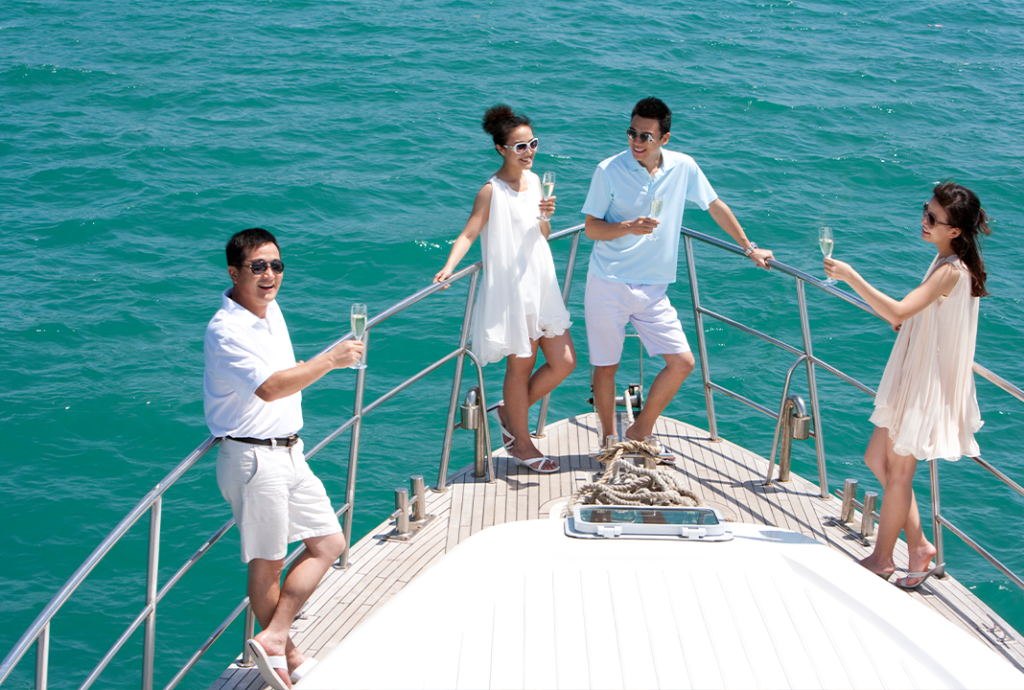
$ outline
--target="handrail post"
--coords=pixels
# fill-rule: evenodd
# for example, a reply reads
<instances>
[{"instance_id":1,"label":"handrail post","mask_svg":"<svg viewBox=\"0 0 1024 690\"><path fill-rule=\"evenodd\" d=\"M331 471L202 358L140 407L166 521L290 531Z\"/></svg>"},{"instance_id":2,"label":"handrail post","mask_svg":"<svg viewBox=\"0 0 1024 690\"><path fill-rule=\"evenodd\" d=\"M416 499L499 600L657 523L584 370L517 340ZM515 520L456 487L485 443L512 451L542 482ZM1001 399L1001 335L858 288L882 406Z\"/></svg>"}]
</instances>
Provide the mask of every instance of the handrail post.
<instances>
[{"instance_id":1,"label":"handrail post","mask_svg":"<svg viewBox=\"0 0 1024 690\"><path fill-rule=\"evenodd\" d=\"M353 410L355 421L351 429L350 448L346 484L346 502L350 507L345 513L343 521L343 532L345 539L345 548L339 559L338 567L347 568L349 564L349 559L352 537L352 530L359 452L363 402L367 368L356 369L356 383ZM363 360L367 359L370 330L363 332L364 351Z\"/></svg>"},{"instance_id":2,"label":"handrail post","mask_svg":"<svg viewBox=\"0 0 1024 690\"><path fill-rule=\"evenodd\" d=\"M718 440L716 416L714 408L713 393L710 383L710 369L708 359L706 343L701 314L694 253L690 236L684 236L684 243L686 248L688 273L695 321L703 384L709 426L710 440L714 441Z\"/></svg>"},{"instance_id":3,"label":"handrail post","mask_svg":"<svg viewBox=\"0 0 1024 690\"><path fill-rule=\"evenodd\" d=\"M933 541L937 550L935 560L937 564L936 573L937 577L945 577L945 562L943 540L943 526L941 522L940 489L938 470L939 461L933 458L929 460L933 530Z\"/></svg>"},{"instance_id":4,"label":"handrail post","mask_svg":"<svg viewBox=\"0 0 1024 690\"><path fill-rule=\"evenodd\" d=\"M459 397L462 380L462 373L467 345L469 341L475 295L480 272L476 271L473 275L470 282L459 345L460 353L457 357L443 444L437 484L434 490L438 492L446 491L447 470L450 456L456 413L459 407ZM486 407L482 413L486 414Z\"/></svg>"},{"instance_id":5,"label":"handrail post","mask_svg":"<svg viewBox=\"0 0 1024 690\"><path fill-rule=\"evenodd\" d=\"M146 587L146 602L150 610L146 618L144 634L142 684L142 690L152 690L155 660L156 612L158 585L158 571L162 497L158 497L154 502L151 509L147 580Z\"/></svg>"},{"instance_id":6,"label":"handrail post","mask_svg":"<svg viewBox=\"0 0 1024 690\"><path fill-rule=\"evenodd\" d=\"M50 626L48 621L43 627L36 641L36 690L46 690L48 682L48 664L50 633Z\"/></svg>"},{"instance_id":7,"label":"handrail post","mask_svg":"<svg viewBox=\"0 0 1024 690\"><path fill-rule=\"evenodd\" d=\"M250 647L247 642L255 636L255 615L251 603L247 601L244 614L242 654L242 659L238 666L241 667L250 667L255 664Z\"/></svg>"},{"instance_id":8,"label":"handrail post","mask_svg":"<svg viewBox=\"0 0 1024 690\"><path fill-rule=\"evenodd\" d=\"M812 342L808 317L804 281L797 277L796 284L798 301L804 349L804 354L808 357L805 361L814 428L814 435L819 477L819 494L822 499L830 498L828 484L823 432L816 384Z\"/></svg>"},{"instance_id":9,"label":"handrail post","mask_svg":"<svg viewBox=\"0 0 1024 690\"><path fill-rule=\"evenodd\" d=\"M575 263L578 251L581 233L578 232L573 235L569 258L567 263L562 294L563 304L567 305L571 287ZM544 432L551 393L545 395L541 402L536 429L534 436L541 439L544 435Z\"/></svg>"}]
</instances>

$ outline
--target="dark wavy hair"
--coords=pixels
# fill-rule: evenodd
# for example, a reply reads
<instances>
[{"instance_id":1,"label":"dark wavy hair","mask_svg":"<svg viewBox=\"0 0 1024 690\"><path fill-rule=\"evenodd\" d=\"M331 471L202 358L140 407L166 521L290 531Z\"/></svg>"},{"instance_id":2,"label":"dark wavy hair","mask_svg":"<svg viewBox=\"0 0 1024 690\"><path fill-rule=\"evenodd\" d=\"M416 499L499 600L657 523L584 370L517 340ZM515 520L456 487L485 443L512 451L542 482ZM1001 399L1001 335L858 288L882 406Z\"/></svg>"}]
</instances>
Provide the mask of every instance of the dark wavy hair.
<instances>
[{"instance_id":1,"label":"dark wavy hair","mask_svg":"<svg viewBox=\"0 0 1024 690\"><path fill-rule=\"evenodd\" d=\"M639 116L639 117L658 120L662 135L669 133L671 126L671 112L667 105L659 99L654 97L648 97L637 102L632 112L631 117Z\"/></svg>"},{"instance_id":2,"label":"dark wavy hair","mask_svg":"<svg viewBox=\"0 0 1024 690\"><path fill-rule=\"evenodd\" d=\"M494 143L502 146L506 144L512 131L521 126L530 124L529 118L524 115L516 113L509 105L499 104L490 108L485 112L482 124L483 129L491 135Z\"/></svg>"},{"instance_id":3,"label":"dark wavy hair","mask_svg":"<svg viewBox=\"0 0 1024 690\"><path fill-rule=\"evenodd\" d=\"M245 260L249 252L256 249L265 244L270 243L280 248L273 234L261 228L251 228L239 232L232 236L226 246L227 266L241 266Z\"/></svg>"},{"instance_id":4,"label":"dark wavy hair","mask_svg":"<svg viewBox=\"0 0 1024 690\"><path fill-rule=\"evenodd\" d=\"M952 248L969 271L972 278L972 296L983 297L989 295L985 288L986 275L978 234L990 235L991 231L988 225L988 216L981 207L978 197L970 190L951 181L945 181L934 187L933 194L936 200L943 208L947 214L949 224L962 232L952 240Z\"/></svg>"}]
</instances>

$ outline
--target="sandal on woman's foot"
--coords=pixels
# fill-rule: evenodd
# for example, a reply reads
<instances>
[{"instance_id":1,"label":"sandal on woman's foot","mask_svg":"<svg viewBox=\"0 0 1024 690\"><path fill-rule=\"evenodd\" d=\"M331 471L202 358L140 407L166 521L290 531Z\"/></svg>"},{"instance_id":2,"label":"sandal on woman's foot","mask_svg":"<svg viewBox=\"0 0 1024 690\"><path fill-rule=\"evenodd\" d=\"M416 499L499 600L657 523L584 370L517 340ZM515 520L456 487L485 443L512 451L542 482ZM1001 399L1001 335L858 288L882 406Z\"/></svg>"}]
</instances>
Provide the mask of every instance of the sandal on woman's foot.
<instances>
[{"instance_id":1,"label":"sandal on woman's foot","mask_svg":"<svg viewBox=\"0 0 1024 690\"><path fill-rule=\"evenodd\" d=\"M535 472L545 474L557 472L559 468L556 464L555 468L542 469L546 463L550 463L554 464L554 462L545 456L526 460L515 457L509 454L509 459L517 464L527 468Z\"/></svg>"},{"instance_id":2,"label":"sandal on woman's foot","mask_svg":"<svg viewBox=\"0 0 1024 690\"><path fill-rule=\"evenodd\" d=\"M908 572L906 577L899 578L895 581L895 585L900 588L906 590L916 590L930 577L945 566L944 563L923 572ZM910 579L919 579L915 584L907 584Z\"/></svg>"},{"instance_id":3,"label":"sandal on woman's foot","mask_svg":"<svg viewBox=\"0 0 1024 690\"><path fill-rule=\"evenodd\" d=\"M498 425L503 438L502 439L502 444L505 449L509 451L515 440L515 437L506 429L501 420L500 414L498 412L496 408L494 411L494 417ZM504 437L508 437L509 441L504 441Z\"/></svg>"}]
</instances>

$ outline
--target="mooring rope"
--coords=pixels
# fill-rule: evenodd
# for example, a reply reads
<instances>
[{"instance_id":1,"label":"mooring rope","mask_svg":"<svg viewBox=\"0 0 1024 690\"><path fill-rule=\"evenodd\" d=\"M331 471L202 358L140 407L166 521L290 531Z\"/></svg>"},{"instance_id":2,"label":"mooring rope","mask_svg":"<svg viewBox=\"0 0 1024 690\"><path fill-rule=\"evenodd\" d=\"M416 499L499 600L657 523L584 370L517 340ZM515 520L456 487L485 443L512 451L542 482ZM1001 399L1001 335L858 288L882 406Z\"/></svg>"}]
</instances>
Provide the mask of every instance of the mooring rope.
<instances>
[{"instance_id":1,"label":"mooring rope","mask_svg":"<svg viewBox=\"0 0 1024 690\"><path fill-rule=\"evenodd\" d=\"M601 478L595 482L586 484L573 495L567 506L567 511L570 515L575 505L596 505L663 506L675 505L690 506L703 506L703 501L682 483L677 472L639 467L621 458L624 453L637 453L656 462L659 450L645 442L628 440L613 445L598 455L597 460L608 466Z\"/></svg>"}]
</instances>

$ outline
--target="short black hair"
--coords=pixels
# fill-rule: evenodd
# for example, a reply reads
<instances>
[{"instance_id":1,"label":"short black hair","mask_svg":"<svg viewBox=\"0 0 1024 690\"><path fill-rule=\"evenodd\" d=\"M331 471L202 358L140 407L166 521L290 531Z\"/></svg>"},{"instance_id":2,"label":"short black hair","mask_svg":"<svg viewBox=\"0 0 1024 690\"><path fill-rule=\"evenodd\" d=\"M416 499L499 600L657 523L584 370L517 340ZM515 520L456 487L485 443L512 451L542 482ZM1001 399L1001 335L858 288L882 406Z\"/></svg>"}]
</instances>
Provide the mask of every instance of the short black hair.
<instances>
[{"instance_id":1,"label":"short black hair","mask_svg":"<svg viewBox=\"0 0 1024 690\"><path fill-rule=\"evenodd\" d=\"M648 97L639 101L634 107L631 117L639 116L639 117L658 120L660 129L662 135L669 133L671 126L671 112L667 105L659 99L654 97Z\"/></svg>"},{"instance_id":2,"label":"short black hair","mask_svg":"<svg viewBox=\"0 0 1024 690\"><path fill-rule=\"evenodd\" d=\"M241 266L249 252L269 243L273 244L280 248L273 234L263 228L251 228L236 233L231 237L226 246L227 266Z\"/></svg>"}]
</instances>

